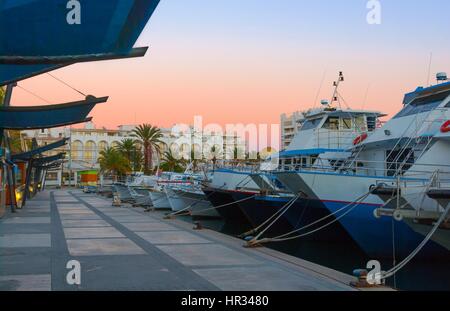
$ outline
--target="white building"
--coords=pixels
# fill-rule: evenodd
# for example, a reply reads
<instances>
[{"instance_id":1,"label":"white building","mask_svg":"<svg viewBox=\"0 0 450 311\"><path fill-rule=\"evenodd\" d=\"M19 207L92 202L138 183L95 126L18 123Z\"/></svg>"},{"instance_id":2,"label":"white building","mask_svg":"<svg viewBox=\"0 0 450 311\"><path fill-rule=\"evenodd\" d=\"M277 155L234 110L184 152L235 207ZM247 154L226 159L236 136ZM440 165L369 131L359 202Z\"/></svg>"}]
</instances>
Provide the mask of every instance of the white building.
<instances>
[{"instance_id":1,"label":"white building","mask_svg":"<svg viewBox=\"0 0 450 311\"><path fill-rule=\"evenodd\" d=\"M286 149L290 144L296 133L300 130L304 117L303 112L297 111L289 115L285 114L281 114L280 118L281 138L280 142L280 146L282 150Z\"/></svg>"},{"instance_id":2,"label":"white building","mask_svg":"<svg viewBox=\"0 0 450 311\"><path fill-rule=\"evenodd\" d=\"M93 169L99 170L98 158L101 151L109 147L115 147L125 139L137 139L131 135L136 125L121 125L116 129L96 128L92 121L85 124L83 128L74 128L70 127L51 129L22 131L22 139L29 140L35 138L40 146L54 142L64 138L70 138L69 143L63 148L50 151L46 155L48 156L57 154L61 152L66 152L66 161L61 170L48 172L46 182L49 185L72 184L79 179L77 172ZM164 136L160 139L163 143L160 145L161 153L171 150L174 155L184 156L186 158L190 158L192 147L195 151L196 157L204 158L214 145L218 151L222 147L231 154L235 148L245 151L245 144L236 136L231 137L223 136L218 139L212 135L207 137L200 133L196 133L190 129L193 133L186 134L186 129L178 129L175 125L172 129L162 128L161 131ZM153 159L153 165L156 166L160 160L156 155ZM69 179L70 172L72 178Z\"/></svg>"}]
</instances>

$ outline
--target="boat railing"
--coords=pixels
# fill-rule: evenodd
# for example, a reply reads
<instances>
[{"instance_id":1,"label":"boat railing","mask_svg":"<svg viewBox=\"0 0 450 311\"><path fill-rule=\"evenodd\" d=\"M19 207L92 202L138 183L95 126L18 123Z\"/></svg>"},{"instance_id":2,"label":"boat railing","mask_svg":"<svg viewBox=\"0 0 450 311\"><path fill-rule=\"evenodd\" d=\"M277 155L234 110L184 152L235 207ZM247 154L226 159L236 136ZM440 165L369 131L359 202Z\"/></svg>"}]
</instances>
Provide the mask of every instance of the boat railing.
<instances>
[{"instance_id":1,"label":"boat railing","mask_svg":"<svg viewBox=\"0 0 450 311\"><path fill-rule=\"evenodd\" d=\"M361 131L354 129L341 129L337 130L325 129L318 129L315 134L315 145L317 148L340 149L346 149L352 147L354 141L358 136L367 131L367 127L365 131Z\"/></svg>"},{"instance_id":2,"label":"boat railing","mask_svg":"<svg viewBox=\"0 0 450 311\"><path fill-rule=\"evenodd\" d=\"M274 171L279 172L288 171L307 172L330 173L336 173L348 175L369 176L380 177L380 179L389 180L395 179L396 168L400 166L403 162L387 162L364 160L358 160L355 167L349 168L342 168L337 164L331 165L329 161L317 161L313 165L293 164L284 164ZM403 180L418 181L423 180L429 182L431 176L437 169L440 170L441 174L449 174L450 178L450 165L436 164L426 164L414 163L414 170L409 169L405 171L400 175Z\"/></svg>"}]
</instances>

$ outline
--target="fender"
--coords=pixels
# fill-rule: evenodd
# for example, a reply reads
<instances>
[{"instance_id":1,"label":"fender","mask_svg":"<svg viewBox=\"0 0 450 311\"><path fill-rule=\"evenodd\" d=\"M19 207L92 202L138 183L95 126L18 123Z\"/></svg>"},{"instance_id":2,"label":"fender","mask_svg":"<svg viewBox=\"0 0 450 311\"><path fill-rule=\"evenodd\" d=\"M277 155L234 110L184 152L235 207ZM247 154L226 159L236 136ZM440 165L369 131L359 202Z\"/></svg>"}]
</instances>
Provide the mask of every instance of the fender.
<instances>
[{"instance_id":1,"label":"fender","mask_svg":"<svg viewBox=\"0 0 450 311\"><path fill-rule=\"evenodd\" d=\"M354 139L353 144L353 145L357 145L361 143L368 138L368 134L367 133L363 133L363 134Z\"/></svg>"},{"instance_id":2,"label":"fender","mask_svg":"<svg viewBox=\"0 0 450 311\"><path fill-rule=\"evenodd\" d=\"M447 121L442 125L440 130L441 130L442 133L446 133L450 132L450 120Z\"/></svg>"}]
</instances>

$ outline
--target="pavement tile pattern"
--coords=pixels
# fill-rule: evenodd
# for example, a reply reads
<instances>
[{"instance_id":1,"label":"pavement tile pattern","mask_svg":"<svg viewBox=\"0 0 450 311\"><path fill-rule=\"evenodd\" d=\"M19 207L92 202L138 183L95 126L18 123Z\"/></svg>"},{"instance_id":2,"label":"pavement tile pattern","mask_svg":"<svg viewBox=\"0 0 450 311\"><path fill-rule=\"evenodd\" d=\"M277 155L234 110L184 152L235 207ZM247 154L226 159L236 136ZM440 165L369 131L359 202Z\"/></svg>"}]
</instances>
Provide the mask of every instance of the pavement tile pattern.
<instances>
[{"instance_id":1,"label":"pavement tile pattern","mask_svg":"<svg viewBox=\"0 0 450 311\"><path fill-rule=\"evenodd\" d=\"M0 290L22 291L35 290L41 291L60 290L71 291L86 290L259 290L347 290L352 289L344 284L307 270L295 269L268 259L255 252L243 248L238 244L227 244L204 231L197 231L176 221L163 219L161 214L144 212L141 208L113 207L110 200L93 194L85 194L78 190L51 190L40 193L14 214L9 213L0 220ZM77 260L81 267L81 283L73 286L67 282L67 276L73 267L66 268L70 260Z\"/></svg>"}]
</instances>

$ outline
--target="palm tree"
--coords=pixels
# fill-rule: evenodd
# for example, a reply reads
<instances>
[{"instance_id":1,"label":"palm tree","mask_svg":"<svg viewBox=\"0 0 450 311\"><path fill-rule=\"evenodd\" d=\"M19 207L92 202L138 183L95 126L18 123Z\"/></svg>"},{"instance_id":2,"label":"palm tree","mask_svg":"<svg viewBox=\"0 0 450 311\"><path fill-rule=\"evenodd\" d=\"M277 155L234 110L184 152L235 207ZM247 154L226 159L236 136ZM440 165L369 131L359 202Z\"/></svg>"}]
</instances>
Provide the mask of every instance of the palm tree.
<instances>
[{"instance_id":1,"label":"palm tree","mask_svg":"<svg viewBox=\"0 0 450 311\"><path fill-rule=\"evenodd\" d=\"M127 138L118 143L116 147L115 147L117 151L118 151L126 158L130 165L133 171L140 171L142 167L143 156L142 155L140 151L141 147L137 144L135 140L128 138Z\"/></svg>"},{"instance_id":2,"label":"palm tree","mask_svg":"<svg viewBox=\"0 0 450 311\"><path fill-rule=\"evenodd\" d=\"M130 165L128 161L122 154L112 147L109 147L104 150L100 151L99 156L98 162L100 165L101 171L103 172L112 174L116 176L119 175L121 176L126 174L130 169Z\"/></svg>"},{"instance_id":3,"label":"palm tree","mask_svg":"<svg viewBox=\"0 0 450 311\"><path fill-rule=\"evenodd\" d=\"M0 87L0 106L3 105L3 102L6 95L6 91L4 87Z\"/></svg>"},{"instance_id":4,"label":"palm tree","mask_svg":"<svg viewBox=\"0 0 450 311\"><path fill-rule=\"evenodd\" d=\"M160 152L160 144L162 144L161 138L163 137L160 129L149 124L142 124L135 128L133 132L132 136L138 138L138 142L143 146L144 160L144 173L149 175L152 164L153 156L153 151Z\"/></svg>"},{"instance_id":5,"label":"palm tree","mask_svg":"<svg viewBox=\"0 0 450 311\"><path fill-rule=\"evenodd\" d=\"M183 168L184 161L178 159L174 156L173 155L171 150L169 148L169 151L164 152L163 157L163 163L161 164L161 168L166 171L173 172L178 172L180 173L184 171L184 166Z\"/></svg>"}]
</instances>

